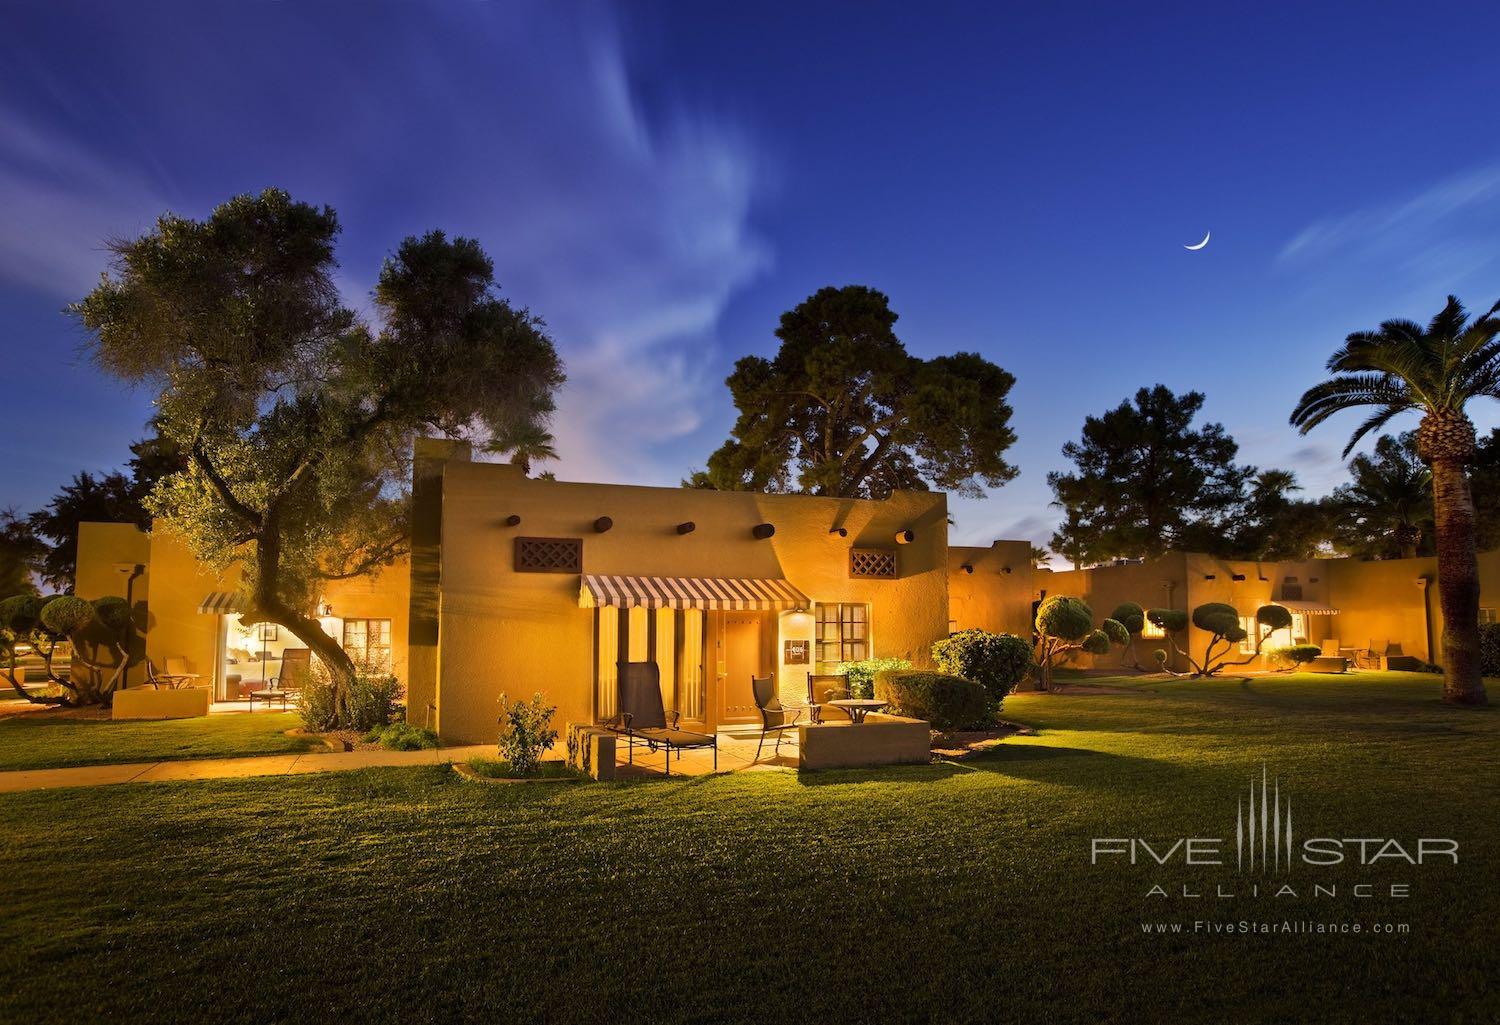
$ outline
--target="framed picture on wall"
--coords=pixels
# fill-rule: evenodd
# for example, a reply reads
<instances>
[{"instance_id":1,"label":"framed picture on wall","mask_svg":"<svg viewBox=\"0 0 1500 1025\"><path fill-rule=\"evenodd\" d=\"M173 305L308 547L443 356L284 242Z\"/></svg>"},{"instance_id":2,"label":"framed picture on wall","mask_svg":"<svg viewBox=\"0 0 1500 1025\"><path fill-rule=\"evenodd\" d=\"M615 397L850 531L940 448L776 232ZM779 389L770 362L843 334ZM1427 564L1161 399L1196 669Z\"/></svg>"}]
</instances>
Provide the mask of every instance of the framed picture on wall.
<instances>
[{"instance_id":1,"label":"framed picture on wall","mask_svg":"<svg viewBox=\"0 0 1500 1025\"><path fill-rule=\"evenodd\" d=\"M257 640L266 642L279 640L279 628L278 624L264 623L257 624Z\"/></svg>"}]
</instances>

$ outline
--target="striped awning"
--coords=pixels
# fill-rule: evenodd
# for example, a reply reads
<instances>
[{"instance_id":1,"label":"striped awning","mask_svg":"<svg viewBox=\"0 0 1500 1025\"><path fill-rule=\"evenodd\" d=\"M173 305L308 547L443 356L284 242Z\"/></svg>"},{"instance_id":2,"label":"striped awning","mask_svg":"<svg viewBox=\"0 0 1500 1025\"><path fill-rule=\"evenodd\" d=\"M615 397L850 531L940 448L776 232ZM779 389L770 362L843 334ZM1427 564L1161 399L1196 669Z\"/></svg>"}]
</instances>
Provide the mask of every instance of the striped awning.
<instances>
[{"instance_id":1,"label":"striped awning","mask_svg":"<svg viewBox=\"0 0 1500 1025\"><path fill-rule=\"evenodd\" d=\"M201 614L235 614L243 612L247 606L246 596L238 592L210 592L200 603L197 611Z\"/></svg>"},{"instance_id":2,"label":"striped awning","mask_svg":"<svg viewBox=\"0 0 1500 1025\"><path fill-rule=\"evenodd\" d=\"M583 575L581 582L579 605L583 608L657 608L743 611L804 609L810 607L809 599L783 579L700 578L602 575Z\"/></svg>"},{"instance_id":3,"label":"striped awning","mask_svg":"<svg viewBox=\"0 0 1500 1025\"><path fill-rule=\"evenodd\" d=\"M1283 607L1292 612L1306 615L1335 614L1340 613L1337 608L1322 603L1299 600L1283 600L1274 601L1273 604Z\"/></svg>"}]
</instances>

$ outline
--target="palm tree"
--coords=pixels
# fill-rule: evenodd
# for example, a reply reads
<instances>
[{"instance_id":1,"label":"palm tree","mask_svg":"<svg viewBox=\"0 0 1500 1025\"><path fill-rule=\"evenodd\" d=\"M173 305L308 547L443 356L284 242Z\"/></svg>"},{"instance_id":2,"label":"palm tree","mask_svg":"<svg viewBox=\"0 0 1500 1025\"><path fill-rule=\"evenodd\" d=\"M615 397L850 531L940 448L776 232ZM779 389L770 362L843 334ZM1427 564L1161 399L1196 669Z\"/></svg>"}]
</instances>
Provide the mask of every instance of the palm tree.
<instances>
[{"instance_id":1,"label":"palm tree","mask_svg":"<svg viewBox=\"0 0 1500 1025\"><path fill-rule=\"evenodd\" d=\"M1397 437L1383 436L1377 440L1374 456L1361 454L1349 462L1353 482L1338 489L1335 498L1348 507L1356 522L1352 525L1366 548L1379 543L1380 535L1388 531L1402 558L1415 558L1422 535L1421 524L1431 516L1432 473L1417 454L1415 434L1408 432Z\"/></svg>"},{"instance_id":2,"label":"palm tree","mask_svg":"<svg viewBox=\"0 0 1500 1025\"><path fill-rule=\"evenodd\" d=\"M509 454L511 463L519 467L529 476L533 461L556 460L558 456L554 446L556 439L540 424L527 423L495 435L485 447L485 451L502 455Z\"/></svg>"},{"instance_id":3,"label":"palm tree","mask_svg":"<svg viewBox=\"0 0 1500 1025\"><path fill-rule=\"evenodd\" d=\"M1378 330L1351 334L1326 364L1333 377L1306 391L1289 419L1304 434L1342 410L1374 406L1374 412L1356 429L1344 451L1345 457L1366 434L1378 430L1405 410L1423 414L1417 432L1417 454L1431 469L1440 602L1444 620L1442 651L1445 666L1444 701L1459 704L1485 704L1487 700L1480 670L1478 616L1479 584L1475 539L1475 511L1465 468L1476 452L1475 428L1464 410L1470 398L1500 398L1500 301L1472 323L1460 302L1453 296L1426 327L1407 320L1387 320Z\"/></svg>"}]
</instances>

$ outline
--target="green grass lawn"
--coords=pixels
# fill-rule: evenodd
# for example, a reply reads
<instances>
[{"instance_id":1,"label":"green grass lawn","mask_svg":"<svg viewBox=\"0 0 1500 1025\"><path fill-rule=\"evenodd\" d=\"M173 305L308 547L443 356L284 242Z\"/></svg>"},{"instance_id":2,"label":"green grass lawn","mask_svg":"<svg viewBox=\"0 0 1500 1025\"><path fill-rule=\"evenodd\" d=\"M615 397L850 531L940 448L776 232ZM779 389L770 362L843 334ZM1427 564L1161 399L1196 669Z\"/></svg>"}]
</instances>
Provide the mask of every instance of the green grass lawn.
<instances>
[{"instance_id":1,"label":"green grass lawn","mask_svg":"<svg viewBox=\"0 0 1500 1025\"><path fill-rule=\"evenodd\" d=\"M92 765L114 763L291 753L324 748L313 740L285 736L284 731L301 725L295 713L228 715L172 720L89 720L48 717L32 713L0 719L0 771Z\"/></svg>"},{"instance_id":2,"label":"green grass lawn","mask_svg":"<svg viewBox=\"0 0 1500 1025\"><path fill-rule=\"evenodd\" d=\"M1435 678L1394 674L1348 679L1296 676L1212 682L1128 682L1129 694L1013 696L1004 714L1039 727L980 761L855 773L751 773L644 783L486 786L463 780L446 767L371 770L320 776L70 790L0 796L0 871L7 893L0 929L0 1020L18 1022L343 1020L377 1022L663 1021L1226 1022L1497 1021L1500 713L1443 707ZM1299 836L1458 838L1460 865L1295 868L1287 879L1308 893L1314 881L1340 888L1337 898L1148 898L1151 885L1211 893L1216 881L1243 888L1232 862L1236 799L1264 762L1293 802ZM1231 837L1229 867L1091 866L1090 837ZM1142 934L1141 922L1405 922L1411 931L1394 935ZM1407 899L1353 897L1355 883L1411 885Z\"/></svg>"}]
</instances>

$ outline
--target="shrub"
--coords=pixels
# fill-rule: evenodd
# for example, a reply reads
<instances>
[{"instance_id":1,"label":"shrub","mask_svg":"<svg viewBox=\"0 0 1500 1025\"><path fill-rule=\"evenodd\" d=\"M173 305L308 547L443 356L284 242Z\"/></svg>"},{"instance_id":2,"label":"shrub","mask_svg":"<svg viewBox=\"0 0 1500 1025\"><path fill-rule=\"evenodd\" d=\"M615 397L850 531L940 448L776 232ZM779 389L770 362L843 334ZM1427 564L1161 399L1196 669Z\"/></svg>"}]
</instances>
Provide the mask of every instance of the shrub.
<instances>
[{"instance_id":1,"label":"shrub","mask_svg":"<svg viewBox=\"0 0 1500 1025\"><path fill-rule=\"evenodd\" d=\"M94 600L92 604L96 618L109 630L122 634L131 623L131 610L125 599L117 596L106 596Z\"/></svg>"},{"instance_id":2,"label":"shrub","mask_svg":"<svg viewBox=\"0 0 1500 1025\"><path fill-rule=\"evenodd\" d=\"M1137 635L1143 631L1145 623L1145 612L1139 604L1131 602L1125 602L1116 607L1110 618L1123 626L1129 635Z\"/></svg>"},{"instance_id":3,"label":"shrub","mask_svg":"<svg viewBox=\"0 0 1500 1025\"><path fill-rule=\"evenodd\" d=\"M383 749L401 751L436 749L439 745L437 736L432 730L418 727L405 722L394 722L387 725L375 727L366 734L365 739L367 743L378 743Z\"/></svg>"},{"instance_id":4,"label":"shrub","mask_svg":"<svg viewBox=\"0 0 1500 1025\"><path fill-rule=\"evenodd\" d=\"M1321 655L1321 650L1318 645L1296 645L1274 649L1267 653L1272 660L1290 669L1310 662Z\"/></svg>"},{"instance_id":5,"label":"shrub","mask_svg":"<svg viewBox=\"0 0 1500 1025\"><path fill-rule=\"evenodd\" d=\"M308 674L299 693L297 707L304 729L310 732L321 733L337 728L338 724L333 684L326 671L322 670L321 663L314 660L314 670Z\"/></svg>"},{"instance_id":6,"label":"shrub","mask_svg":"<svg viewBox=\"0 0 1500 1025\"><path fill-rule=\"evenodd\" d=\"M1212 602L1200 605L1193 609L1191 618L1194 625L1207 632L1221 636L1230 641L1237 642L1245 637L1237 609L1233 606L1223 603Z\"/></svg>"},{"instance_id":7,"label":"shrub","mask_svg":"<svg viewBox=\"0 0 1500 1025\"><path fill-rule=\"evenodd\" d=\"M1500 676L1500 623L1491 623L1480 626L1480 651L1481 671L1484 676Z\"/></svg>"},{"instance_id":8,"label":"shrub","mask_svg":"<svg viewBox=\"0 0 1500 1025\"><path fill-rule=\"evenodd\" d=\"M1035 622L1036 630L1043 636L1070 642L1081 642L1093 629L1093 612L1082 599L1061 595L1055 595L1044 600L1039 606Z\"/></svg>"},{"instance_id":9,"label":"shrub","mask_svg":"<svg viewBox=\"0 0 1500 1025\"><path fill-rule=\"evenodd\" d=\"M534 775L539 768L542 755L555 744L558 734L550 725L556 707L546 705L541 694L537 693L528 701L509 702L503 693L499 700L503 713L500 719L501 729L499 744L500 753L518 775Z\"/></svg>"},{"instance_id":10,"label":"shrub","mask_svg":"<svg viewBox=\"0 0 1500 1025\"><path fill-rule=\"evenodd\" d=\"M38 627L43 600L34 595L16 595L0 601L0 630L8 634L14 639L23 639Z\"/></svg>"},{"instance_id":11,"label":"shrub","mask_svg":"<svg viewBox=\"0 0 1500 1025\"><path fill-rule=\"evenodd\" d=\"M1169 634L1180 633L1186 629L1189 621L1187 612L1183 610L1155 608L1146 613L1147 620Z\"/></svg>"},{"instance_id":12,"label":"shrub","mask_svg":"<svg viewBox=\"0 0 1500 1025\"><path fill-rule=\"evenodd\" d=\"M39 618L43 627L57 636L67 637L75 634L95 620L94 606L86 600L73 595L63 595L52 599L42 607Z\"/></svg>"},{"instance_id":13,"label":"shrub","mask_svg":"<svg viewBox=\"0 0 1500 1025\"><path fill-rule=\"evenodd\" d=\"M994 721L995 704L981 684L947 673L913 670L894 670L880 673L875 679L875 693L878 698L889 702L893 712L929 722L934 729L944 732L988 725Z\"/></svg>"},{"instance_id":14,"label":"shrub","mask_svg":"<svg viewBox=\"0 0 1500 1025\"><path fill-rule=\"evenodd\" d=\"M875 677L882 672L912 669L912 663L904 659L894 658L871 658L865 660L836 664L831 673L847 675L851 698L868 699L873 696Z\"/></svg>"},{"instance_id":15,"label":"shrub","mask_svg":"<svg viewBox=\"0 0 1500 1025\"><path fill-rule=\"evenodd\" d=\"M933 644L932 653L938 668L944 672L977 682L984 686L991 699L998 703L1036 667L1031 642L1013 635L993 633L975 628L957 632Z\"/></svg>"},{"instance_id":16,"label":"shrub","mask_svg":"<svg viewBox=\"0 0 1500 1025\"><path fill-rule=\"evenodd\" d=\"M399 702L404 692L400 683L395 677L388 674L358 674L349 693L349 728L363 732L392 723L399 717L400 709Z\"/></svg>"}]
</instances>

